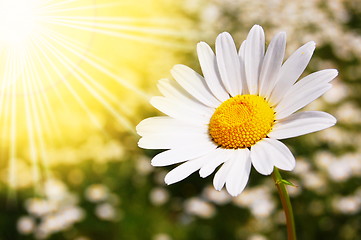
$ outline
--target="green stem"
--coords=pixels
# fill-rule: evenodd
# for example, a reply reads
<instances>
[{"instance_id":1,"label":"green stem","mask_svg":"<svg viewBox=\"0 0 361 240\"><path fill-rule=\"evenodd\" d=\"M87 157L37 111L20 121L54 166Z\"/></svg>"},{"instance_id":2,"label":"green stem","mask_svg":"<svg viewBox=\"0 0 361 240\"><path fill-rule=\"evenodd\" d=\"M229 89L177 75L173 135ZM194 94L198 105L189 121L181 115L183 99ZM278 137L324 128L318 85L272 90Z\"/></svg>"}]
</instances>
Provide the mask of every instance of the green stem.
<instances>
[{"instance_id":1,"label":"green stem","mask_svg":"<svg viewBox=\"0 0 361 240\"><path fill-rule=\"evenodd\" d=\"M296 240L296 236L295 225L292 207L285 183L284 183L279 171L275 166L272 176L274 180L277 187L280 198L282 203L283 209L285 213L287 226L288 238L288 240Z\"/></svg>"}]
</instances>

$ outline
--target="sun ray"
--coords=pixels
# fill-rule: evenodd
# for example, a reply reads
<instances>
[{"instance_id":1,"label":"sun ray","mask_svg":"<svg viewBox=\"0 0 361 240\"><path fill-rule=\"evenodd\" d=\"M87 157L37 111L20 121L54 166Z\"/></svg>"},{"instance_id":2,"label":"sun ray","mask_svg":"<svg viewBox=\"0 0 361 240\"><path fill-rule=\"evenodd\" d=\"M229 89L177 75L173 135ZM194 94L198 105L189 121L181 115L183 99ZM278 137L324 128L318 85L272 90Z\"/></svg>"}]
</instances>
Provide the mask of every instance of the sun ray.
<instances>
[{"instance_id":1,"label":"sun ray","mask_svg":"<svg viewBox=\"0 0 361 240\"><path fill-rule=\"evenodd\" d=\"M58 24L70 24L66 26L76 27L76 25L80 26L84 26L91 27L92 29L96 28L112 30L128 31L136 33L156 35L157 36L173 37L182 39L192 37L195 35L188 32L182 32L167 28L151 27L148 26L146 27L127 25L116 23L101 23L98 18L91 19L84 21L67 20L67 19L55 17L48 21L51 23Z\"/></svg>"},{"instance_id":2,"label":"sun ray","mask_svg":"<svg viewBox=\"0 0 361 240\"><path fill-rule=\"evenodd\" d=\"M76 52L75 50L64 45L65 39L66 38L63 39L61 38L65 36L62 36L56 33L52 33L52 37L49 37L54 40L75 55L87 63L101 72L115 80L124 87L125 87L130 90L142 97L146 100L148 101L150 98L150 96L142 91L143 90L139 89L112 72L101 64L100 64L88 57L86 57L82 54L80 52ZM57 37L62 40L60 40L60 41L55 38L56 37Z\"/></svg>"},{"instance_id":3,"label":"sun ray","mask_svg":"<svg viewBox=\"0 0 361 240\"><path fill-rule=\"evenodd\" d=\"M85 56L81 53L82 49L68 41L71 39L64 40L66 39L55 33L53 33L52 38L56 43L62 46L67 50L72 53L84 60L84 62L91 64L95 68L105 73L109 76L110 75L113 79L117 77L109 71L102 71L109 68L104 68L104 61L94 55ZM114 103L118 102L117 97L115 96L103 86L100 84L93 78L86 73L86 72L79 68L78 70L82 72L83 75L85 75L87 80L94 86L97 91L101 93L110 101ZM150 97L141 90L133 86L122 80L121 84L131 90L148 100ZM131 111L123 106L120 106L124 112L128 113ZM100 60L103 63L99 63Z\"/></svg>"},{"instance_id":4,"label":"sun ray","mask_svg":"<svg viewBox=\"0 0 361 240\"><path fill-rule=\"evenodd\" d=\"M8 94L6 94L4 90L6 86L8 83L8 79L10 79L9 73L9 69L13 68L12 67L9 63L13 60L10 57L10 55L6 55L5 68L6 69L3 74L3 79L5 80L1 82L0 99L0 116L4 116L6 114L6 110L5 112L7 106L6 102ZM7 142L4 140L6 136L6 131L7 127L6 126L6 122L7 118L2 117L4 118L0 118L0 123L2 127L2 132L1 136L2 136L0 143L1 144L0 155L1 159L5 159L7 158L5 149L6 149L5 143ZM10 178L8 175L8 179Z\"/></svg>"},{"instance_id":5,"label":"sun ray","mask_svg":"<svg viewBox=\"0 0 361 240\"><path fill-rule=\"evenodd\" d=\"M33 179L34 185L34 192L36 195L40 192L38 188L40 184L40 171L38 159L38 156L36 140L34 128L34 115L35 115L33 107L33 99L29 96L31 96L31 85L29 82L30 76L29 69L25 67L23 78L23 87L25 111L26 122L28 139L29 147L29 158L31 162ZM26 55L25 61L27 62L28 55Z\"/></svg>"},{"instance_id":6,"label":"sun ray","mask_svg":"<svg viewBox=\"0 0 361 240\"><path fill-rule=\"evenodd\" d=\"M98 70L101 71L105 69L109 69L109 67L105 67L108 63L102 59L88 52L85 55L81 53L84 51L84 46L83 48L69 38L62 35L54 32L51 39L55 42L63 47L71 53L77 56L85 62L90 64ZM118 81L122 86L132 91L142 97L147 101L150 97L140 89L133 85L122 79L118 79L122 81ZM117 102L116 96L113 95L108 91L103 86L93 79L89 77L94 85L109 98L113 101ZM95 67L97 66L102 66L102 68ZM111 71L106 71L109 73Z\"/></svg>"},{"instance_id":7,"label":"sun ray","mask_svg":"<svg viewBox=\"0 0 361 240\"><path fill-rule=\"evenodd\" d=\"M51 78L49 71L45 66L39 55L39 50L37 45L33 43L34 49L32 54L33 54L34 59L40 67L39 71L43 72L45 76L44 80L45 79L46 80L50 87L51 91L53 91L57 98L60 102L60 106L64 109L66 108L66 104L64 99L61 95L59 91L50 80ZM55 126L57 125L57 123L56 116L52 110L51 102L50 101L46 94L44 97L44 106L49 117L49 122L51 130L55 135L56 137L55 136L56 141L60 141L62 140L61 136L61 132L59 128ZM38 85L41 85L41 82L38 82Z\"/></svg>"},{"instance_id":8,"label":"sun ray","mask_svg":"<svg viewBox=\"0 0 361 240\"><path fill-rule=\"evenodd\" d=\"M55 50L58 57L58 59L67 69L89 92L96 99L117 119L130 131L134 133L134 128L132 124L125 118L118 113L118 111L113 108L105 99L101 97L97 91L88 84L82 76L82 75L86 75L88 80L92 78L86 74L81 68L77 67L72 67L72 62L62 53L56 49L53 50ZM57 42L59 44L68 50L71 51L72 49L67 48L63 43Z\"/></svg>"},{"instance_id":9,"label":"sun ray","mask_svg":"<svg viewBox=\"0 0 361 240\"><path fill-rule=\"evenodd\" d=\"M44 132L58 132L59 136L60 134L56 129L56 121L54 115L51 110L50 103L47 93L41 92L43 93L37 94L34 98L35 106L38 106L38 112L37 116L39 116L38 121L36 121L37 138L39 145L40 158L42 167L44 170L44 178L45 180L49 178L49 159L47 156L47 146L46 142L51 141L52 138L48 138ZM40 75L39 71L35 66L33 62L29 62L29 68L32 69L33 81L31 81L33 84L35 89L41 89ZM37 55L33 51L34 48L30 48L30 55L33 56Z\"/></svg>"},{"instance_id":10,"label":"sun ray","mask_svg":"<svg viewBox=\"0 0 361 240\"><path fill-rule=\"evenodd\" d=\"M73 25L68 23L64 23L57 21L49 21L54 24L62 26L67 27L78 30L89 31L99 34L103 34L109 36L118 38L122 38L146 43L162 46L170 48L185 49L189 49L189 46L180 43L176 43L163 40L159 40L159 39L155 37L145 36L138 36L133 34L121 32L111 31L113 30L98 29L91 27Z\"/></svg>"},{"instance_id":11,"label":"sun ray","mask_svg":"<svg viewBox=\"0 0 361 240\"><path fill-rule=\"evenodd\" d=\"M56 52L53 46L50 45L46 40L39 37L37 40L42 44L42 48L40 48L40 50L45 58L62 82L66 87L68 91L72 94L76 101L86 113L95 126L99 129L101 129L101 124L99 121L87 106L86 104L71 86L67 80L66 79L63 73L60 72L58 68L55 64L46 53L45 54L43 47L47 50L52 54L56 56Z\"/></svg>"},{"instance_id":12,"label":"sun ray","mask_svg":"<svg viewBox=\"0 0 361 240\"><path fill-rule=\"evenodd\" d=\"M117 17L99 16L93 17L95 16L88 17L90 16L77 16L57 15L53 15L44 17L44 19L46 18L53 19L76 20L84 20L96 22L106 22L114 24L129 24L147 26L153 26L157 27L166 26L171 30L173 30L182 20L181 18L171 17L173 18L163 17Z\"/></svg>"},{"instance_id":13,"label":"sun ray","mask_svg":"<svg viewBox=\"0 0 361 240\"><path fill-rule=\"evenodd\" d=\"M194 34L184 29L179 17L172 14L153 15L154 3L143 0L146 8L138 9L133 1L117 1L105 0L101 2L80 0L11 0L0 0L0 83L0 119L1 129L0 156L8 162L2 161L0 171L7 167L6 180L9 186L9 195L15 196L13 190L23 185L20 172L22 161L31 168L32 182L35 194L41 194L41 185L52 173L54 153L59 149L84 143L90 134L105 139L112 139L115 134L106 128L115 128L126 133L134 133L134 110L140 102L150 100L150 95L141 87L146 83L140 81L145 73L137 71L138 66L147 64L136 57L137 52L150 58L162 51L169 57L177 51L187 49L192 45L184 43L194 40ZM117 55L113 57L113 50L111 45L118 46ZM145 78L152 79L151 75Z\"/></svg>"},{"instance_id":14,"label":"sun ray","mask_svg":"<svg viewBox=\"0 0 361 240\"><path fill-rule=\"evenodd\" d=\"M8 85L6 87L7 92L3 92L4 97L1 102L2 102L1 110L1 114L4 116L2 124L3 128L2 134L2 138L8 145L12 144L7 141L4 140L7 139L10 122L9 118L11 102L11 95L8 91L12 84L10 83L12 82L7 82L4 84ZM6 74L5 74L7 81L11 81L13 76L12 72L13 70L13 64L14 58L10 59L8 68L6 70ZM4 151L3 159L7 159L9 157ZM4 145L4 149L5 148L9 147Z\"/></svg>"},{"instance_id":15,"label":"sun ray","mask_svg":"<svg viewBox=\"0 0 361 240\"><path fill-rule=\"evenodd\" d=\"M48 121L43 119L46 119L44 109L44 99L42 96L45 94L37 94L35 89L39 89L38 84L39 74L32 61L29 61L27 69L29 69L29 77L28 82L29 90L29 94L34 96L30 98L31 100L32 110L34 113L33 117L33 121L35 132L35 141L37 144L38 167L45 171L41 171L46 180L49 174L48 171L48 162L46 156L45 148L46 148L44 131L49 130L49 126ZM30 49L29 50L29 56L32 56ZM40 176L42 181L42 176Z\"/></svg>"},{"instance_id":16,"label":"sun ray","mask_svg":"<svg viewBox=\"0 0 361 240\"><path fill-rule=\"evenodd\" d=\"M67 12L83 10L87 10L91 9L92 10L96 10L102 8L106 8L120 6L124 5L124 3L114 2L115 3L96 4L76 7L70 8L69 7L51 10L48 9L59 6L60 4L63 5L73 2L76 2L76 0L69 0L58 4L54 4L49 6L49 8L44 8L42 9L44 10L46 9L46 13L53 13L51 14L62 12Z\"/></svg>"},{"instance_id":17,"label":"sun ray","mask_svg":"<svg viewBox=\"0 0 361 240\"><path fill-rule=\"evenodd\" d=\"M11 95L11 106L10 127L10 135L9 133L10 138L9 140L10 146L9 153L10 151L9 158L9 169L8 180L10 184L9 183L8 194L8 199L11 200L16 199L16 197L15 190L17 185L16 176L16 167L17 169L16 162L16 150L17 152L16 146L17 148L16 139L16 117L17 113L16 108L16 100L17 102L16 93L16 89L17 85L15 84L11 84L10 89L11 87L10 93L11 91L10 97ZM15 68L16 70L17 63L17 59L13 59L14 62L11 63L11 70L10 74L13 75L14 73L13 69ZM9 78L11 79L14 77L12 76Z\"/></svg>"},{"instance_id":18,"label":"sun ray","mask_svg":"<svg viewBox=\"0 0 361 240\"><path fill-rule=\"evenodd\" d=\"M38 10L40 10L44 12L49 12L49 9L56 7L58 7L62 5L68 4L77 1L75 0L71 0L59 1L54 3L50 3L55 1L53 0L48 0L48 3L44 3L42 7Z\"/></svg>"}]
</instances>

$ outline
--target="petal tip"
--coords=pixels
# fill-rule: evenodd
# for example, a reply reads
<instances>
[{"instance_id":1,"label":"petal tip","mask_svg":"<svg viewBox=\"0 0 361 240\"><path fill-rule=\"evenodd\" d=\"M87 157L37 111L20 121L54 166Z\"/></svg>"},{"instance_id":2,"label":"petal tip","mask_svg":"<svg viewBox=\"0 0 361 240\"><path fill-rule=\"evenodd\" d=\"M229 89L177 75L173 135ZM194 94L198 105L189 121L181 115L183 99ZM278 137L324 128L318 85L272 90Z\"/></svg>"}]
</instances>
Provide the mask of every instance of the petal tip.
<instances>
[{"instance_id":1,"label":"petal tip","mask_svg":"<svg viewBox=\"0 0 361 240\"><path fill-rule=\"evenodd\" d=\"M146 149L148 148L144 145L144 144L142 140L144 139L142 138L140 138L137 144L139 148Z\"/></svg>"},{"instance_id":2,"label":"petal tip","mask_svg":"<svg viewBox=\"0 0 361 240\"><path fill-rule=\"evenodd\" d=\"M229 32L223 31L225 32L220 33L218 36L231 36Z\"/></svg>"},{"instance_id":3,"label":"petal tip","mask_svg":"<svg viewBox=\"0 0 361 240\"><path fill-rule=\"evenodd\" d=\"M138 133L141 128L141 127L145 120L146 122L146 119L145 119L143 119L143 120L139 122L135 128L137 133L140 134Z\"/></svg>"},{"instance_id":4,"label":"petal tip","mask_svg":"<svg viewBox=\"0 0 361 240\"><path fill-rule=\"evenodd\" d=\"M314 41L310 41L309 44L311 46L314 48L316 47L316 42Z\"/></svg>"},{"instance_id":5,"label":"petal tip","mask_svg":"<svg viewBox=\"0 0 361 240\"><path fill-rule=\"evenodd\" d=\"M157 99L159 99L159 96L154 96L152 97L151 97L149 101L152 106L155 107L156 105Z\"/></svg>"},{"instance_id":6,"label":"petal tip","mask_svg":"<svg viewBox=\"0 0 361 240\"><path fill-rule=\"evenodd\" d=\"M202 41L201 41L197 43L197 50L201 48L203 48L207 46L209 46L206 42Z\"/></svg>"},{"instance_id":7,"label":"petal tip","mask_svg":"<svg viewBox=\"0 0 361 240\"><path fill-rule=\"evenodd\" d=\"M335 79L336 76L338 76L339 72L337 69L331 69Z\"/></svg>"},{"instance_id":8,"label":"petal tip","mask_svg":"<svg viewBox=\"0 0 361 240\"><path fill-rule=\"evenodd\" d=\"M197 48L196 48L198 56L200 56L206 54L207 57L207 54L213 53L214 55L212 48L205 42L202 41L197 44Z\"/></svg>"},{"instance_id":9,"label":"petal tip","mask_svg":"<svg viewBox=\"0 0 361 240\"><path fill-rule=\"evenodd\" d=\"M337 122L337 120L334 116L330 115L330 120L331 126L330 127L335 125Z\"/></svg>"},{"instance_id":10,"label":"petal tip","mask_svg":"<svg viewBox=\"0 0 361 240\"><path fill-rule=\"evenodd\" d=\"M257 24L255 25L251 28L251 29L249 33L252 33L257 32L263 34L264 34L264 30L263 30L262 26L261 26Z\"/></svg>"},{"instance_id":11,"label":"petal tip","mask_svg":"<svg viewBox=\"0 0 361 240\"><path fill-rule=\"evenodd\" d=\"M207 175L203 170L202 172L200 169L199 174L201 178L206 178L207 176Z\"/></svg>"},{"instance_id":12,"label":"petal tip","mask_svg":"<svg viewBox=\"0 0 361 240\"><path fill-rule=\"evenodd\" d=\"M174 180L172 181L170 180L168 175L166 175L164 179L164 182L168 185L170 185L176 182Z\"/></svg>"},{"instance_id":13,"label":"petal tip","mask_svg":"<svg viewBox=\"0 0 361 240\"><path fill-rule=\"evenodd\" d=\"M273 169L270 171L264 172L263 175L268 176L272 174L273 170Z\"/></svg>"},{"instance_id":14,"label":"petal tip","mask_svg":"<svg viewBox=\"0 0 361 240\"><path fill-rule=\"evenodd\" d=\"M151 165L155 167L158 167L158 164L155 162L157 161L151 160Z\"/></svg>"},{"instance_id":15,"label":"petal tip","mask_svg":"<svg viewBox=\"0 0 361 240\"><path fill-rule=\"evenodd\" d=\"M177 65L174 65L170 71L173 75L174 72L178 72L177 71L182 69L183 67L184 69L184 65L180 64L175 64Z\"/></svg>"},{"instance_id":16,"label":"petal tip","mask_svg":"<svg viewBox=\"0 0 361 240\"><path fill-rule=\"evenodd\" d=\"M286 32L283 31L278 33L278 37L284 41L286 41L287 36Z\"/></svg>"},{"instance_id":17,"label":"petal tip","mask_svg":"<svg viewBox=\"0 0 361 240\"><path fill-rule=\"evenodd\" d=\"M294 170L296 165L295 161L292 162L294 163L290 165L283 168L278 168L285 171L293 171Z\"/></svg>"},{"instance_id":18,"label":"petal tip","mask_svg":"<svg viewBox=\"0 0 361 240\"><path fill-rule=\"evenodd\" d=\"M240 195L242 191L240 192L236 191L232 189L227 189L228 193L233 197L236 197Z\"/></svg>"},{"instance_id":19,"label":"petal tip","mask_svg":"<svg viewBox=\"0 0 361 240\"><path fill-rule=\"evenodd\" d=\"M229 40L232 40L233 42L233 39L230 33L227 32L223 32L219 34L216 39L216 47L221 42Z\"/></svg>"}]
</instances>

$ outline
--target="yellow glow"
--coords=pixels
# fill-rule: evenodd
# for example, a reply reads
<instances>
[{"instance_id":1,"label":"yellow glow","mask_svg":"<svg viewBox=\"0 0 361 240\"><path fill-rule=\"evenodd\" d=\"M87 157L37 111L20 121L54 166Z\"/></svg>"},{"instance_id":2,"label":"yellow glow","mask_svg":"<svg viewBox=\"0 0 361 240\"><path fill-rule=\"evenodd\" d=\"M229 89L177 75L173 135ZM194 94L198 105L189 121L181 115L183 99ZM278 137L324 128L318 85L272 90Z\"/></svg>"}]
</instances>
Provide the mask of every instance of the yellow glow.
<instances>
[{"instance_id":1,"label":"yellow glow","mask_svg":"<svg viewBox=\"0 0 361 240\"><path fill-rule=\"evenodd\" d=\"M31 33L35 30L36 21L35 14L36 2L33 0L0 0L0 43L5 44L13 44L15 45L24 43L28 38Z\"/></svg>"},{"instance_id":2,"label":"yellow glow","mask_svg":"<svg viewBox=\"0 0 361 240\"><path fill-rule=\"evenodd\" d=\"M192 37L183 27L187 25L178 16L169 0L156 1L142 0L104 0L100 1L78 0L0 0L0 155L2 160L0 167L8 173L7 181L14 188L21 185L18 172L19 160L27 163L31 168L34 184L40 183L50 174L50 167L61 163L69 158L73 164L83 159L81 153L75 153L79 146L94 138L112 140L114 133L134 131L134 125L144 116L137 116L136 110L138 105L148 101L149 96L143 86L153 86L157 80L166 75L171 67L177 63L176 53L179 49L190 48L195 44L183 36Z\"/></svg>"},{"instance_id":3,"label":"yellow glow","mask_svg":"<svg viewBox=\"0 0 361 240\"><path fill-rule=\"evenodd\" d=\"M266 137L273 125L274 121L274 110L264 98L254 95L238 95L232 98L231 98L224 102L217 108L210 121L209 126L209 132L214 142L224 148L234 148L234 149L250 147L260 140Z\"/></svg>"}]
</instances>

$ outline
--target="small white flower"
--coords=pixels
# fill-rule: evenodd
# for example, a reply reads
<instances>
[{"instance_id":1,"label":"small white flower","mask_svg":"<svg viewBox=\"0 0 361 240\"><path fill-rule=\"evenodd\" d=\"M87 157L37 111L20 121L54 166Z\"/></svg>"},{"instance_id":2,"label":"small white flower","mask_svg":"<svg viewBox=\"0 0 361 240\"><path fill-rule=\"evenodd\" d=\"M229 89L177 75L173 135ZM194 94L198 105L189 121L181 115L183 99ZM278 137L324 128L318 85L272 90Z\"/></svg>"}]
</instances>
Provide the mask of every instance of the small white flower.
<instances>
[{"instance_id":1,"label":"small white flower","mask_svg":"<svg viewBox=\"0 0 361 240\"><path fill-rule=\"evenodd\" d=\"M86 198L91 202L100 202L106 200L109 196L109 190L105 185L99 184L92 184L86 189L85 194Z\"/></svg>"},{"instance_id":2,"label":"small white flower","mask_svg":"<svg viewBox=\"0 0 361 240\"><path fill-rule=\"evenodd\" d=\"M23 216L18 219L17 226L18 231L22 234L29 234L33 232L36 226L36 222L35 222L34 218L33 218L29 216Z\"/></svg>"},{"instance_id":3,"label":"small white flower","mask_svg":"<svg viewBox=\"0 0 361 240\"><path fill-rule=\"evenodd\" d=\"M214 206L211 204L199 198L193 197L195 198L191 198L186 201L185 200L184 207L185 211L189 214L198 216L204 218L209 218L213 217L216 211Z\"/></svg>"},{"instance_id":4,"label":"small white flower","mask_svg":"<svg viewBox=\"0 0 361 240\"><path fill-rule=\"evenodd\" d=\"M165 166L185 162L168 173L164 179L168 185L182 180L197 170L203 178L213 173L219 165L222 165L216 173L213 181L215 189L221 190L225 184L227 191L233 196L241 194L248 180L252 164L259 173L266 175L272 174L274 167L291 172L295 166L295 158L287 147L278 140L294 137L328 128L336 123L336 119L327 113L317 111L295 112L315 100L332 87L329 83L339 73L333 69L323 70L309 75L297 81L309 62L315 48L315 42L308 42L297 50L282 64L286 45L286 34L282 32L275 35L265 53L265 40L263 28L255 24L238 51L230 34L221 32L216 41L216 55L204 41L197 45L198 56L204 77L184 65L176 65L171 72L176 82L165 79L159 81L159 89L164 96L152 97L151 104L168 116L156 117L145 119L137 127L138 134L142 136L137 145L146 149L169 149L152 158L152 166Z\"/></svg>"},{"instance_id":5,"label":"small white flower","mask_svg":"<svg viewBox=\"0 0 361 240\"><path fill-rule=\"evenodd\" d=\"M96 216L103 220L111 221L115 220L117 216L116 214L116 210L113 205L112 205L108 203L102 203L96 207L95 212Z\"/></svg>"},{"instance_id":6,"label":"small white flower","mask_svg":"<svg viewBox=\"0 0 361 240\"><path fill-rule=\"evenodd\" d=\"M152 189L149 196L150 200L153 205L158 206L165 204L169 199L169 193L163 188L156 188Z\"/></svg>"}]
</instances>

